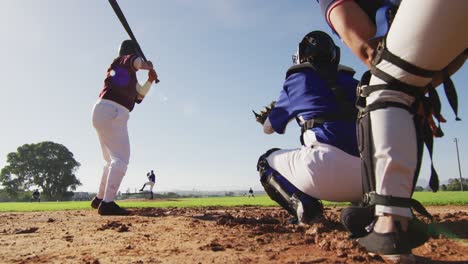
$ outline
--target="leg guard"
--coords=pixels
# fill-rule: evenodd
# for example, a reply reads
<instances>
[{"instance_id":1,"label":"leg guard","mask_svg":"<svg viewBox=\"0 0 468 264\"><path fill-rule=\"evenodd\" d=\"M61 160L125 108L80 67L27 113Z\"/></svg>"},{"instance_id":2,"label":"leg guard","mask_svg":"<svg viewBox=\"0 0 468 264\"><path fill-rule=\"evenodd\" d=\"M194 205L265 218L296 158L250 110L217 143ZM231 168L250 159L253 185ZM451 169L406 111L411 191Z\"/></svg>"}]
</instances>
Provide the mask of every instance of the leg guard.
<instances>
[{"instance_id":1,"label":"leg guard","mask_svg":"<svg viewBox=\"0 0 468 264\"><path fill-rule=\"evenodd\" d=\"M425 117L417 117L416 109L425 109L425 115L431 116L431 110L435 113L440 112L440 102L429 101L423 96L424 87L430 83L434 75L451 62L455 57L466 49L468 39L464 28L459 26L466 24L467 20L466 14L467 2L461 1L428 1L415 0L411 1L402 1L387 37L386 41L390 50L386 48L385 41L379 48L372 67L372 78L367 95L362 95L363 91L359 91L362 97L368 97L368 102L362 106L367 111L361 111L361 115L368 115L370 131L368 136L376 143L388 133L392 133L401 123L396 119L393 125L377 129L370 121L379 121L371 118L373 110L391 107L406 108L395 104L399 99L391 96L391 91L412 96L415 104L404 104L413 115L416 130L418 159L412 175L400 176L398 171L386 174L379 170L379 165L382 161L378 148L367 147L374 156L368 157L363 157L370 175L364 177L367 187L364 203L376 205L376 211L393 214L394 208L413 208L427 213L421 205L410 198L413 192L407 192L403 197L398 189L403 181L407 185L413 183L413 188L417 179L422 154L423 140L431 153L432 149L432 134L425 121ZM375 249L376 241L385 239L374 235L374 242L364 245L369 251L385 255L411 253L411 249L425 240L411 241L414 237L419 228L413 226L410 220L408 229L409 235L404 232L396 233L406 236L411 245L396 238L390 245L386 245L386 249L397 248L396 252L386 252ZM457 115L457 98L453 85L447 78L444 82L446 92L451 105ZM432 166L430 186L435 192L438 187L437 174ZM390 144L390 148L404 149L403 141ZM434 88L428 87L430 96L435 93ZM412 182L408 177L413 175ZM399 162L392 164L398 166Z\"/></svg>"},{"instance_id":2,"label":"leg guard","mask_svg":"<svg viewBox=\"0 0 468 264\"><path fill-rule=\"evenodd\" d=\"M351 207L344 208L341 212L340 221L347 231L351 233L350 238L357 238L362 237L368 234L368 230L367 227L370 226L374 219L375 206L349 206Z\"/></svg>"},{"instance_id":3,"label":"leg guard","mask_svg":"<svg viewBox=\"0 0 468 264\"><path fill-rule=\"evenodd\" d=\"M341 214L341 222L350 233L352 237L361 237L368 233L367 227L373 222L376 205L393 205L395 213L412 219L411 206L423 215L430 216L421 204L410 198L416 183L422 158L423 143L421 118L415 114L414 107L407 106L404 101L397 102L393 101L379 101L372 104L366 104L367 89L388 88L383 86L376 87L366 86L371 78L369 72L363 76L359 89L360 95L357 105L360 110L358 121L358 144L361 157L361 167L364 196L361 206L355 206L344 209ZM376 179L376 173L385 175L390 173L395 174L390 180L401 180L401 177L412 179L403 181L408 184L392 188L400 188L405 190L398 190L390 196L381 194L382 186L382 178ZM402 133L409 137L408 142L399 142L398 138L388 135L383 137L381 131L392 127L398 126L399 132L394 135ZM376 123L372 123L372 113L378 113ZM378 142L373 142L376 138L373 134L375 130L379 133ZM382 111L374 112L374 110L386 109L382 116ZM413 114L413 121L407 120L412 118L406 111ZM400 144L399 148L394 145ZM379 179L381 183L377 185Z\"/></svg>"},{"instance_id":4,"label":"leg guard","mask_svg":"<svg viewBox=\"0 0 468 264\"><path fill-rule=\"evenodd\" d=\"M319 200L303 193L282 176L276 171L270 167L266 159L271 153L280 149L271 149L259 158L257 165L257 169L260 174L260 179L261 183L269 197L280 205L292 215L301 223L310 223L317 217L323 214L323 206Z\"/></svg>"},{"instance_id":5,"label":"leg guard","mask_svg":"<svg viewBox=\"0 0 468 264\"><path fill-rule=\"evenodd\" d=\"M363 189L365 193L363 205L381 205L388 206L392 204L399 215L412 219L411 206L425 215L429 215L418 202L410 198L417 180L423 154L424 136L428 133L421 117L415 111L422 102L423 95L417 93L423 89L416 87L410 87L403 85L397 88L393 85L382 85L366 86L369 76L368 72L363 78L358 89L360 97L358 101L360 112L358 120L358 144L361 155L362 165ZM387 98L366 103L366 97L372 93L381 90L389 94ZM407 137L406 141L395 136L402 133ZM394 100L395 93L400 95L404 99ZM393 126L400 131L397 134L392 131Z\"/></svg>"}]
</instances>

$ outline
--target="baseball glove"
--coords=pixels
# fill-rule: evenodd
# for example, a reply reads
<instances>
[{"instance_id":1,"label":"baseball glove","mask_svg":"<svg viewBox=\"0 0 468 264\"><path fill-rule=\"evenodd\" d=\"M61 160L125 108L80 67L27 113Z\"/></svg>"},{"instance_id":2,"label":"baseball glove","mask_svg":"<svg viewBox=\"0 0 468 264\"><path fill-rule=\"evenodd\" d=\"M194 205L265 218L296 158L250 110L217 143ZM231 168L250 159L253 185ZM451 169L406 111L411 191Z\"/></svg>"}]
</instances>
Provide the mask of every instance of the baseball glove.
<instances>
[{"instance_id":1,"label":"baseball glove","mask_svg":"<svg viewBox=\"0 0 468 264\"><path fill-rule=\"evenodd\" d=\"M275 107L276 101L272 101L269 105L265 106L259 113L256 113L253 109L252 112L254 113L256 121L261 124L263 125L272 109Z\"/></svg>"}]
</instances>

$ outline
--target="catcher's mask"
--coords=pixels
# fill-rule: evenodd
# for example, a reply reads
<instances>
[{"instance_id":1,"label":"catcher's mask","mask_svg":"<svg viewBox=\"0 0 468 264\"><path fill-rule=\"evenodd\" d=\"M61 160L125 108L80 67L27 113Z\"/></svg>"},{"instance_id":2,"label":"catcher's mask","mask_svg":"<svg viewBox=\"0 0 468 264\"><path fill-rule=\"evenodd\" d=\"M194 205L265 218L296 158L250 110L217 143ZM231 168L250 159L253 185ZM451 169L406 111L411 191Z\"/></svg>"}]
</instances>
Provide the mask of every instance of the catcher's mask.
<instances>
[{"instance_id":1,"label":"catcher's mask","mask_svg":"<svg viewBox=\"0 0 468 264\"><path fill-rule=\"evenodd\" d=\"M121 44L119 48L119 56L122 56L132 54L138 54L138 45L135 41L131 40L124 40Z\"/></svg>"},{"instance_id":2,"label":"catcher's mask","mask_svg":"<svg viewBox=\"0 0 468 264\"><path fill-rule=\"evenodd\" d=\"M338 64L340 60L340 50L338 46L336 46L331 37L326 33L322 31L312 31L305 36L299 44L297 52L293 56L293 63L298 64L306 62L309 62L313 64Z\"/></svg>"}]
</instances>

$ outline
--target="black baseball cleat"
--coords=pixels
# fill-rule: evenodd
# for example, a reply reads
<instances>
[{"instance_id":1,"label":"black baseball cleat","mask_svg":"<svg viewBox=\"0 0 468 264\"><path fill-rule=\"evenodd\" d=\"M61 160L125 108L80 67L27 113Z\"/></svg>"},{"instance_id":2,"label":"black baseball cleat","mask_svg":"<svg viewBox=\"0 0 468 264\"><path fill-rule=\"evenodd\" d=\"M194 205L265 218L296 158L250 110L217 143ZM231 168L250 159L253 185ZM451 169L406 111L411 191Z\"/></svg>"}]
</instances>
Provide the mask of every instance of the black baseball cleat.
<instances>
[{"instance_id":1,"label":"black baseball cleat","mask_svg":"<svg viewBox=\"0 0 468 264\"><path fill-rule=\"evenodd\" d=\"M102 199L100 199L96 196L95 196L92 201L91 203L91 207L94 209L98 209L100 204L102 201Z\"/></svg>"},{"instance_id":2,"label":"black baseball cleat","mask_svg":"<svg viewBox=\"0 0 468 264\"><path fill-rule=\"evenodd\" d=\"M398 227L398 231L389 233L378 233L374 231L363 237L357 239L357 242L367 250L370 255L379 255L388 263L415 263L416 259L412 252L412 248L408 232L404 232Z\"/></svg>"},{"instance_id":3,"label":"black baseball cleat","mask_svg":"<svg viewBox=\"0 0 468 264\"><path fill-rule=\"evenodd\" d=\"M362 206L353 206L345 208L341 211L340 220L346 230L350 232L350 238L354 238L352 239L363 237L369 234L368 227L372 225L375 219L374 212L374 206L360 207ZM414 218L408 221L408 231L407 229L409 245L412 248L416 248L422 245L429 240L429 238L433 236L430 225L416 218Z\"/></svg>"},{"instance_id":4,"label":"black baseball cleat","mask_svg":"<svg viewBox=\"0 0 468 264\"><path fill-rule=\"evenodd\" d=\"M122 208L114 202L106 202L102 201L98 209L98 213L101 215L129 215L130 213L131 212L127 210L123 208Z\"/></svg>"}]
</instances>

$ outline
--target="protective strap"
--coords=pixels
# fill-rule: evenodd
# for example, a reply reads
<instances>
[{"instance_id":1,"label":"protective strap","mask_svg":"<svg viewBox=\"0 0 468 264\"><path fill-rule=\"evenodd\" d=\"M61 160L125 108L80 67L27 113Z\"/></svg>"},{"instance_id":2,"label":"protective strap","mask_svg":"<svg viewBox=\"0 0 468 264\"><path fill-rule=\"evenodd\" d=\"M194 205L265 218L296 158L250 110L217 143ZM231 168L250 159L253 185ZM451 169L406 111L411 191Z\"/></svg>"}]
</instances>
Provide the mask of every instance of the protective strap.
<instances>
[{"instance_id":1,"label":"protective strap","mask_svg":"<svg viewBox=\"0 0 468 264\"><path fill-rule=\"evenodd\" d=\"M433 86L429 84L427 87L428 91L429 99L430 106L427 108L431 109L432 107L433 112L438 116L442 115L441 114L441 105L440 98L437 92ZM438 121L438 126L434 136L436 137L440 137L444 136L444 134L441 128L440 121L439 119Z\"/></svg>"},{"instance_id":2,"label":"protective strap","mask_svg":"<svg viewBox=\"0 0 468 264\"><path fill-rule=\"evenodd\" d=\"M420 202L414 199L410 198L395 197L395 196L380 195L375 192L371 192L366 194L365 193L364 202L370 205L376 205L391 206L408 208L412 208L420 214L424 216L433 221L433 217L431 215L424 207Z\"/></svg>"},{"instance_id":3,"label":"protective strap","mask_svg":"<svg viewBox=\"0 0 468 264\"><path fill-rule=\"evenodd\" d=\"M337 113L339 114L326 114L303 122L301 126L301 133L303 133L319 124L323 124L327 122L342 121L355 121L357 116L357 113L350 114L346 115L342 113Z\"/></svg>"},{"instance_id":4,"label":"protective strap","mask_svg":"<svg viewBox=\"0 0 468 264\"><path fill-rule=\"evenodd\" d=\"M367 86L370 91L368 94L378 89L380 90L384 89L397 91L405 93L417 99L424 96L424 87L420 87L407 84L402 82L397 79L386 73L376 67L371 67L371 74L381 79L387 83L386 85L374 85L379 87L377 88L371 88L374 86Z\"/></svg>"},{"instance_id":5,"label":"protective strap","mask_svg":"<svg viewBox=\"0 0 468 264\"><path fill-rule=\"evenodd\" d=\"M392 107L401 108L406 110L409 112L414 113L414 109L402 103L395 102L389 101L385 101L383 102L379 102L373 103L360 110L360 114L361 116L375 110L380 109Z\"/></svg>"},{"instance_id":6,"label":"protective strap","mask_svg":"<svg viewBox=\"0 0 468 264\"><path fill-rule=\"evenodd\" d=\"M419 67L404 60L397 56L392 53L386 48L385 41L381 41L378 46L376 51L376 55L373 59L373 65L377 65L381 60L385 60L412 74L423 77L427 78L431 78L435 75L436 71L429 70Z\"/></svg>"},{"instance_id":7,"label":"protective strap","mask_svg":"<svg viewBox=\"0 0 468 264\"><path fill-rule=\"evenodd\" d=\"M456 116L456 121L460 121L461 120L458 116L458 96L454 85L446 69L443 70L444 77L444 81L443 81L445 93L450 105Z\"/></svg>"},{"instance_id":8,"label":"protective strap","mask_svg":"<svg viewBox=\"0 0 468 264\"><path fill-rule=\"evenodd\" d=\"M383 80L389 84L394 84L404 89L414 87L414 86L403 83L377 68L376 65L383 60L385 60L410 73L421 77L428 78L432 78L438 71L429 70L419 67L404 60L392 53L386 48L386 43L383 39L379 44L372 62L372 66L371 70L372 74ZM444 89L446 96L453 111L456 117L456 122L461 120L458 116L458 96L454 85L448 73L446 68L442 70L443 78ZM435 113L440 114L440 111ZM415 90L421 90L420 88Z\"/></svg>"}]
</instances>

